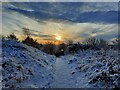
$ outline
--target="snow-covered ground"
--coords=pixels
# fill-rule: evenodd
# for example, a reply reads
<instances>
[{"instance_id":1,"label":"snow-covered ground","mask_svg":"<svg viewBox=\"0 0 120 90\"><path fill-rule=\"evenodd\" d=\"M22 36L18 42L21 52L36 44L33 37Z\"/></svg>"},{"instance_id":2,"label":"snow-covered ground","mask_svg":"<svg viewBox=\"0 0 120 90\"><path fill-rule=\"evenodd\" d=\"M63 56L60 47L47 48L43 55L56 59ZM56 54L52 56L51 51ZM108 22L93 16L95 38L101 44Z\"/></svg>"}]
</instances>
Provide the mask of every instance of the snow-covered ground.
<instances>
[{"instance_id":1,"label":"snow-covered ground","mask_svg":"<svg viewBox=\"0 0 120 90\"><path fill-rule=\"evenodd\" d=\"M76 83L75 80L74 81L71 75L71 69L69 68L67 63L66 60L60 59L62 58L58 58L57 57L56 62L54 66L54 83L52 83L51 87L55 88L53 87L60 88L72 88L76 87L75 84Z\"/></svg>"},{"instance_id":2,"label":"snow-covered ground","mask_svg":"<svg viewBox=\"0 0 120 90\"><path fill-rule=\"evenodd\" d=\"M2 84L3 88L12 88L16 87L33 88L37 87L35 88L49 87L49 83L51 83L53 79L52 79L53 77L51 76L53 76L51 71L52 71L53 64L55 59L54 59L55 57L44 53L39 50L29 46L23 44L15 41L13 40L5 40L1 43L3 44L2 51L2 70L3 80Z\"/></svg>"},{"instance_id":3,"label":"snow-covered ground","mask_svg":"<svg viewBox=\"0 0 120 90\"><path fill-rule=\"evenodd\" d=\"M69 65L68 66L72 69L72 73L71 71L73 78L73 80L76 80L76 87L79 88L107 88L105 87L110 88L112 88L119 87L120 89L119 85L120 87L120 64L119 55L118 51L114 50L108 50L105 57L104 55L103 57L103 51L96 51L89 50L85 51L81 52L81 51L76 54L72 55L69 55L64 57L67 61Z\"/></svg>"},{"instance_id":4,"label":"snow-covered ground","mask_svg":"<svg viewBox=\"0 0 120 90\"><path fill-rule=\"evenodd\" d=\"M31 88L103 88L108 87L112 88L120 86L120 61L118 56L118 52L115 50L108 50L105 57L104 55L103 57L103 51L91 51L93 50L80 51L75 54L68 55L57 58L55 56L49 55L39 50L16 41L12 40L5 40L3 41L2 54L2 70L3 82L2 87L5 88L17 88L15 87L22 88L26 88L24 87Z\"/></svg>"}]
</instances>

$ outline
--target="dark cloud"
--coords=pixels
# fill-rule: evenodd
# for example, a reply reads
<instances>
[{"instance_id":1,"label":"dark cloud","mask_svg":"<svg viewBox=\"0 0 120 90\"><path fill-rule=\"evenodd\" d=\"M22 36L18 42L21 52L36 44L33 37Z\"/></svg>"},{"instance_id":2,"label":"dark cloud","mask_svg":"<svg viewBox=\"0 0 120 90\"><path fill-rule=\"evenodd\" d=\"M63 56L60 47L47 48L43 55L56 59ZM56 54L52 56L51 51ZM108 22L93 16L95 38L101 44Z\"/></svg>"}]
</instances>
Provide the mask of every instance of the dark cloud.
<instances>
[{"instance_id":1,"label":"dark cloud","mask_svg":"<svg viewBox=\"0 0 120 90\"><path fill-rule=\"evenodd\" d=\"M8 6L4 6L6 9L21 13L22 14L27 16L30 17L34 18L40 21L48 20L51 19L58 20L58 19L71 21L72 22L85 23L83 22L98 23L118 23L118 11L115 10L117 9L112 9L112 7L115 7L116 3L104 3L106 4L102 3L83 3L81 2L77 3L79 2L75 3L77 2L71 3L70 2L64 3L66 2L62 3L48 3L41 2L37 3L12 3L10 4L14 6L6 5ZM87 10L89 12L83 12ZM85 7L89 7L89 8L85 8ZM94 5L96 4L97 6ZM93 8L92 6L93 4Z\"/></svg>"},{"instance_id":2,"label":"dark cloud","mask_svg":"<svg viewBox=\"0 0 120 90\"><path fill-rule=\"evenodd\" d=\"M52 36L50 35L45 35L41 33L42 34L32 34L30 35L35 36L45 38L50 38Z\"/></svg>"}]
</instances>

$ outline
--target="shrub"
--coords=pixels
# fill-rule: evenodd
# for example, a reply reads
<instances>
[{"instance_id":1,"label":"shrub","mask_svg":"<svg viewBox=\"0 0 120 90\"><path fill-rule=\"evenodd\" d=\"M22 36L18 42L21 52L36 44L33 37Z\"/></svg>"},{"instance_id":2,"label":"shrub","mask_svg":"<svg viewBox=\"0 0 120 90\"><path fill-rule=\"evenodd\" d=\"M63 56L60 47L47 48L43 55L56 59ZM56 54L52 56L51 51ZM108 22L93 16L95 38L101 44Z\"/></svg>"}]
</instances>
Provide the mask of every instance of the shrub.
<instances>
[{"instance_id":1,"label":"shrub","mask_svg":"<svg viewBox=\"0 0 120 90\"><path fill-rule=\"evenodd\" d=\"M18 39L14 33L12 33L8 36L7 37L8 39L17 40L18 40Z\"/></svg>"},{"instance_id":2,"label":"shrub","mask_svg":"<svg viewBox=\"0 0 120 90\"><path fill-rule=\"evenodd\" d=\"M55 54L55 44L51 42L48 42L44 45L43 50L43 51L49 54L53 54L51 55Z\"/></svg>"},{"instance_id":3,"label":"shrub","mask_svg":"<svg viewBox=\"0 0 120 90\"><path fill-rule=\"evenodd\" d=\"M42 45L43 44L40 44L36 41L38 40L35 40L32 38L28 36L25 38L26 39L22 41L23 43L29 46L30 46L40 49Z\"/></svg>"}]
</instances>

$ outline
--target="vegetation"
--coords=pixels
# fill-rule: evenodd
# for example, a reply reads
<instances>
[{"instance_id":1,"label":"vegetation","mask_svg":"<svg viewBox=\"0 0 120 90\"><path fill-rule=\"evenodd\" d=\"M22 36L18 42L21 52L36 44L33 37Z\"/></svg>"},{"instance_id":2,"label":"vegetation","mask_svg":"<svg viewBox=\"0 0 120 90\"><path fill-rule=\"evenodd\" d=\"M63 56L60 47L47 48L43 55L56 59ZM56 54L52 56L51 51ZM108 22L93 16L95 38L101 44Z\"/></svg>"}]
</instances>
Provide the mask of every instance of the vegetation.
<instances>
[{"instance_id":1,"label":"vegetation","mask_svg":"<svg viewBox=\"0 0 120 90\"><path fill-rule=\"evenodd\" d=\"M14 33L12 33L6 37L9 39L16 40L18 40L18 39ZM4 38L4 37L3 36L3 38Z\"/></svg>"},{"instance_id":2,"label":"vegetation","mask_svg":"<svg viewBox=\"0 0 120 90\"><path fill-rule=\"evenodd\" d=\"M23 33L25 37L26 38L22 41L23 43L28 45L29 46L30 46L40 49L42 45L43 44L39 44L36 39L35 41L31 36L31 33L29 29L27 28L23 28Z\"/></svg>"},{"instance_id":3,"label":"vegetation","mask_svg":"<svg viewBox=\"0 0 120 90\"><path fill-rule=\"evenodd\" d=\"M74 42L71 40L68 41L67 44L63 43L59 45L55 45L54 43L50 42L45 43L44 45L37 42L37 40L35 40L31 37L31 33L29 29L27 28L23 28L23 33L25 37L23 41L22 39L22 43L26 44L26 45L34 47L41 50L46 53L57 56L58 57L62 55L68 54L72 54L75 53L80 50L82 51L85 50L103 50L103 59L105 58L107 49L111 48L110 47L110 46L107 41L103 39L99 39L94 37L89 38L84 41L83 44L79 43L80 42L76 43L72 43ZM12 33L6 37L2 36L2 39L6 38L8 39L17 40L18 42L18 39L14 33ZM119 48L118 41L119 43L119 39L115 39L117 40L113 41L113 45L111 45L115 48L113 49L117 49Z\"/></svg>"}]
</instances>

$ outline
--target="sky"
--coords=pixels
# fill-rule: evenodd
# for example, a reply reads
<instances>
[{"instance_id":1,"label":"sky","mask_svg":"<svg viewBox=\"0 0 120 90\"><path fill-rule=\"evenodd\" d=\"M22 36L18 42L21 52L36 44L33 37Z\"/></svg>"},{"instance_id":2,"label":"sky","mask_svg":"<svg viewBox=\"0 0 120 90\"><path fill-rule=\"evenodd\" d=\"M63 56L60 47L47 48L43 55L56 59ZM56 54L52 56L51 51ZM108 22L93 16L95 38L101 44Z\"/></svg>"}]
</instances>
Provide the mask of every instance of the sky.
<instances>
[{"instance_id":1,"label":"sky","mask_svg":"<svg viewBox=\"0 0 120 90\"><path fill-rule=\"evenodd\" d=\"M31 37L32 37L41 43L44 43L48 41L58 41L65 42L69 40L73 40L75 42L81 42L88 38L93 37L102 38L106 40L112 40L118 36L118 3L116 2L3 2L2 5L2 33L3 35L7 35L11 33L15 33L20 39L23 39L24 37L22 28L27 28L29 29L31 33Z\"/></svg>"}]
</instances>

